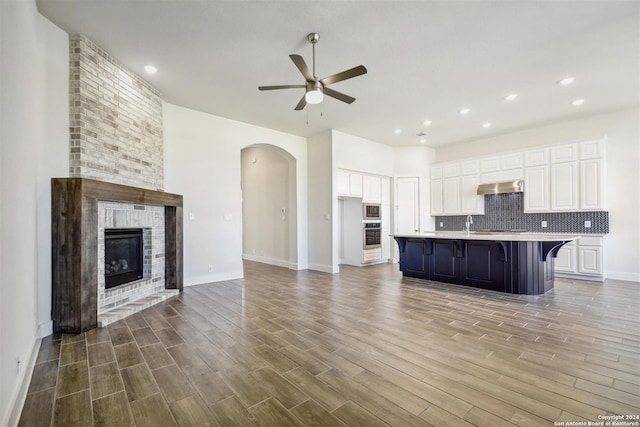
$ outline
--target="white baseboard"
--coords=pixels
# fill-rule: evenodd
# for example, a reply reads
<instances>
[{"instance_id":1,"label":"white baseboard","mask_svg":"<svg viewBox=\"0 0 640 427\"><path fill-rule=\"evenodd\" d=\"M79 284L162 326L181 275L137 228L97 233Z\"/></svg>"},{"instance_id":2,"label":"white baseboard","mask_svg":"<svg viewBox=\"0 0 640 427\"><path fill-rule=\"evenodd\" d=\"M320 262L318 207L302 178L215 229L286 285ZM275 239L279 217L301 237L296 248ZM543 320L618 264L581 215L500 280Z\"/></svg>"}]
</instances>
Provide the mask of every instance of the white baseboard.
<instances>
[{"instance_id":1,"label":"white baseboard","mask_svg":"<svg viewBox=\"0 0 640 427\"><path fill-rule=\"evenodd\" d=\"M297 264L292 262L278 259L268 258L270 257L259 256L251 254L243 254L243 259L245 260L257 262L288 268L293 270L297 270Z\"/></svg>"},{"instance_id":2,"label":"white baseboard","mask_svg":"<svg viewBox=\"0 0 640 427\"><path fill-rule=\"evenodd\" d=\"M185 278L184 282L184 286L191 286L204 284L213 282L217 282L231 280L241 279L244 277L242 269L241 271L227 273L223 274L214 274L197 276Z\"/></svg>"},{"instance_id":3,"label":"white baseboard","mask_svg":"<svg viewBox=\"0 0 640 427\"><path fill-rule=\"evenodd\" d=\"M18 383L14 391L12 398L9 403L7 411L1 425L4 426L17 426L26 398L38 353L42 339L41 333L41 327L39 327L26 364L18 380Z\"/></svg>"},{"instance_id":4,"label":"white baseboard","mask_svg":"<svg viewBox=\"0 0 640 427\"><path fill-rule=\"evenodd\" d=\"M636 282L640 282L640 273L628 272L613 272L609 271L608 273L607 271L607 279Z\"/></svg>"},{"instance_id":5,"label":"white baseboard","mask_svg":"<svg viewBox=\"0 0 640 427\"><path fill-rule=\"evenodd\" d=\"M334 266L321 264L310 263L308 268L311 270L317 271L334 274L339 272L339 268L334 268Z\"/></svg>"}]
</instances>

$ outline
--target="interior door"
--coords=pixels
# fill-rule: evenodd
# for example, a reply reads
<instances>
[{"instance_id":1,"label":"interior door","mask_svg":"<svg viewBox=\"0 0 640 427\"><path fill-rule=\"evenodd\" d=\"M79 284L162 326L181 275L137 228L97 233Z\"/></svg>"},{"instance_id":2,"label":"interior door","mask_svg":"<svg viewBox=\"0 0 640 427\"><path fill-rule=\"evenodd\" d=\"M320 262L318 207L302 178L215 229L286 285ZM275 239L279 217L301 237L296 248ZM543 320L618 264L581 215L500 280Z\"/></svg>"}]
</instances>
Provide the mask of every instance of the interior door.
<instances>
[{"instance_id":1,"label":"interior door","mask_svg":"<svg viewBox=\"0 0 640 427\"><path fill-rule=\"evenodd\" d=\"M397 178L396 183L396 211L395 234L413 234L419 232L420 223L419 218L419 179L416 177L408 178Z\"/></svg>"}]
</instances>

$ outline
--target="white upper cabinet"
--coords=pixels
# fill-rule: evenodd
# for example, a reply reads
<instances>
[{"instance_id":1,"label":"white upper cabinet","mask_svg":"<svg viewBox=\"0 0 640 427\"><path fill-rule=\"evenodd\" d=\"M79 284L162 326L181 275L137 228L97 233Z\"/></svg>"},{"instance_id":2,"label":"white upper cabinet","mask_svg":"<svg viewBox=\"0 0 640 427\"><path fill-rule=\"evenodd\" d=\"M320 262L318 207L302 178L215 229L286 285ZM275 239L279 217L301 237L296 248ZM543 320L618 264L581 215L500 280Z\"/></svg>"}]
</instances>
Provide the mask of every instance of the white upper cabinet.
<instances>
[{"instance_id":1,"label":"white upper cabinet","mask_svg":"<svg viewBox=\"0 0 640 427\"><path fill-rule=\"evenodd\" d=\"M384 205L390 205L391 201L391 182L389 178L383 178L385 177L381 178L381 203Z\"/></svg>"},{"instance_id":2,"label":"white upper cabinet","mask_svg":"<svg viewBox=\"0 0 640 427\"><path fill-rule=\"evenodd\" d=\"M451 215L455 215L460 214L461 210L460 198L460 177L456 178L448 178L443 180L443 202L444 214Z\"/></svg>"},{"instance_id":3,"label":"white upper cabinet","mask_svg":"<svg viewBox=\"0 0 640 427\"><path fill-rule=\"evenodd\" d=\"M527 167L524 172L524 212L545 212L549 211L549 198L550 194L549 177L549 171L548 166L544 165L544 166Z\"/></svg>"},{"instance_id":4,"label":"white upper cabinet","mask_svg":"<svg viewBox=\"0 0 640 427\"><path fill-rule=\"evenodd\" d=\"M480 173L496 172L500 171L500 158L496 156L497 157L492 157L484 158L480 159Z\"/></svg>"},{"instance_id":5,"label":"white upper cabinet","mask_svg":"<svg viewBox=\"0 0 640 427\"><path fill-rule=\"evenodd\" d=\"M567 144L555 146L551 147L551 163L557 163L574 161L578 161L578 144Z\"/></svg>"},{"instance_id":6,"label":"white upper cabinet","mask_svg":"<svg viewBox=\"0 0 640 427\"><path fill-rule=\"evenodd\" d=\"M478 160L471 160L469 161L465 161L461 163L461 174L464 175L477 175L479 172L479 164Z\"/></svg>"},{"instance_id":7,"label":"white upper cabinet","mask_svg":"<svg viewBox=\"0 0 640 427\"><path fill-rule=\"evenodd\" d=\"M595 211L605 209L604 193L603 189L604 161L599 159L580 161L580 210L589 211Z\"/></svg>"},{"instance_id":8,"label":"white upper cabinet","mask_svg":"<svg viewBox=\"0 0 640 427\"><path fill-rule=\"evenodd\" d=\"M381 203L381 181L380 177L373 176L367 175L362 175L362 194L363 202Z\"/></svg>"},{"instance_id":9,"label":"white upper cabinet","mask_svg":"<svg viewBox=\"0 0 640 427\"><path fill-rule=\"evenodd\" d=\"M537 166L541 166L549 164L549 148L542 148L538 149L529 150L524 153L525 161L525 167Z\"/></svg>"},{"instance_id":10,"label":"white upper cabinet","mask_svg":"<svg viewBox=\"0 0 640 427\"><path fill-rule=\"evenodd\" d=\"M512 153L506 154L501 156L500 160L501 170L510 170L515 169L522 168L522 164L523 154L519 152L520 153Z\"/></svg>"},{"instance_id":11,"label":"white upper cabinet","mask_svg":"<svg viewBox=\"0 0 640 427\"><path fill-rule=\"evenodd\" d=\"M336 178L336 191L339 196L356 197L362 197L363 187L363 176L360 174L347 171L343 170L338 170Z\"/></svg>"},{"instance_id":12,"label":"white upper cabinet","mask_svg":"<svg viewBox=\"0 0 640 427\"><path fill-rule=\"evenodd\" d=\"M433 179L441 179L443 171L441 166L432 166L430 169L430 178Z\"/></svg>"},{"instance_id":13,"label":"white upper cabinet","mask_svg":"<svg viewBox=\"0 0 640 427\"><path fill-rule=\"evenodd\" d=\"M569 162L565 163L551 164L551 209L554 211L576 211L579 207L578 198L579 194L578 187L578 162ZM525 186L527 185L525 181Z\"/></svg>"},{"instance_id":14,"label":"white upper cabinet","mask_svg":"<svg viewBox=\"0 0 640 427\"><path fill-rule=\"evenodd\" d=\"M450 164L447 164L442 166L443 172L443 177L446 178L456 177L460 176L460 164L458 163L454 163Z\"/></svg>"},{"instance_id":15,"label":"white upper cabinet","mask_svg":"<svg viewBox=\"0 0 640 427\"><path fill-rule=\"evenodd\" d=\"M479 184L479 179L478 175L470 175L461 177L461 213L466 215L469 214L484 214L484 196L477 196L477 188Z\"/></svg>"},{"instance_id":16,"label":"white upper cabinet","mask_svg":"<svg viewBox=\"0 0 640 427\"><path fill-rule=\"evenodd\" d=\"M336 188L338 195L350 195L350 174L346 171L338 170L337 173Z\"/></svg>"},{"instance_id":17,"label":"white upper cabinet","mask_svg":"<svg viewBox=\"0 0 640 427\"><path fill-rule=\"evenodd\" d=\"M604 157L604 146L605 138L589 141L585 141L580 143L579 152L579 156L580 160L584 160L591 159L600 158Z\"/></svg>"},{"instance_id":18,"label":"white upper cabinet","mask_svg":"<svg viewBox=\"0 0 640 427\"><path fill-rule=\"evenodd\" d=\"M432 179L430 183L430 199L431 215L440 215L444 212L443 205L443 179Z\"/></svg>"}]
</instances>

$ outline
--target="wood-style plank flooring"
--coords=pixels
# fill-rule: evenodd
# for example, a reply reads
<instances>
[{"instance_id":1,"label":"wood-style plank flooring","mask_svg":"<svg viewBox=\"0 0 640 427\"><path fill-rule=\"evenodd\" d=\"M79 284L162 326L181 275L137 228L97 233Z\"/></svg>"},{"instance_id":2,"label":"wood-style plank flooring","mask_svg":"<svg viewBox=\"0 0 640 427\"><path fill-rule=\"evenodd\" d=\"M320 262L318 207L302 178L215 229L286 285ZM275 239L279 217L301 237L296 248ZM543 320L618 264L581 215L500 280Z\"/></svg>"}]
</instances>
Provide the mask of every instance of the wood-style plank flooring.
<instances>
[{"instance_id":1,"label":"wood-style plank flooring","mask_svg":"<svg viewBox=\"0 0 640 427\"><path fill-rule=\"evenodd\" d=\"M22 426L337 426L551 426L556 421L599 421L599 415L640 415L640 284L612 281L603 283L557 280L555 289L542 296L518 296L412 279L403 279L396 265L387 264L363 268L345 267L336 275L307 271L298 272L248 261L245 265L245 279L188 287L182 294L111 325L76 336L54 336L43 339L20 422Z\"/></svg>"}]
</instances>

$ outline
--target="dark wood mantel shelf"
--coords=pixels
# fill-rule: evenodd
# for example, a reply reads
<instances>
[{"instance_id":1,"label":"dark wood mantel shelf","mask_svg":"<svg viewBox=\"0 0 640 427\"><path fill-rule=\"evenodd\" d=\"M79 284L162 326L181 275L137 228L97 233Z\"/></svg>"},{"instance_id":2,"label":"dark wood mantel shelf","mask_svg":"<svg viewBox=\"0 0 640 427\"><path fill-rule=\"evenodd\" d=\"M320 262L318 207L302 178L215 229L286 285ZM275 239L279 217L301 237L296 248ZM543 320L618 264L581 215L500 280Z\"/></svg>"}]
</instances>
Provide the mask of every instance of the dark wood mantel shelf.
<instances>
[{"instance_id":1,"label":"dark wood mantel shelf","mask_svg":"<svg viewBox=\"0 0 640 427\"><path fill-rule=\"evenodd\" d=\"M97 293L98 221L98 201L106 201L163 206L165 211L165 288L183 290L183 227L182 196L174 194L99 181L85 178L52 178L52 315L54 333L82 333L97 326L98 297Z\"/></svg>"}]
</instances>

